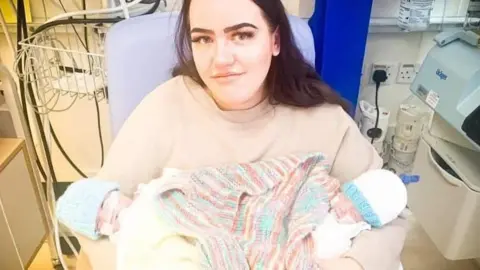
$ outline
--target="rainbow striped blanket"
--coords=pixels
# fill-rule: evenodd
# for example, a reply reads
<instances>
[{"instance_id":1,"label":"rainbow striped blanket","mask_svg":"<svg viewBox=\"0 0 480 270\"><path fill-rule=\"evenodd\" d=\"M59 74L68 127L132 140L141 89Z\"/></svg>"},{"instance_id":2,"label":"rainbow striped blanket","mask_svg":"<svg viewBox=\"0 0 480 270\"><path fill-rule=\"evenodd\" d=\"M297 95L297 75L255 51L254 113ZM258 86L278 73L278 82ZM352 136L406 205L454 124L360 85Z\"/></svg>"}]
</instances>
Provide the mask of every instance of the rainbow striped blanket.
<instances>
[{"instance_id":1,"label":"rainbow striped blanket","mask_svg":"<svg viewBox=\"0 0 480 270\"><path fill-rule=\"evenodd\" d=\"M194 238L201 251L203 264L200 269L319 269L313 255L313 241L310 235L316 225L321 224L329 209L328 196L324 185L328 182L329 167L323 155L319 153L302 155L294 155L252 163L203 168L166 180L160 187L158 198L162 220L167 222L177 233Z\"/></svg>"}]
</instances>

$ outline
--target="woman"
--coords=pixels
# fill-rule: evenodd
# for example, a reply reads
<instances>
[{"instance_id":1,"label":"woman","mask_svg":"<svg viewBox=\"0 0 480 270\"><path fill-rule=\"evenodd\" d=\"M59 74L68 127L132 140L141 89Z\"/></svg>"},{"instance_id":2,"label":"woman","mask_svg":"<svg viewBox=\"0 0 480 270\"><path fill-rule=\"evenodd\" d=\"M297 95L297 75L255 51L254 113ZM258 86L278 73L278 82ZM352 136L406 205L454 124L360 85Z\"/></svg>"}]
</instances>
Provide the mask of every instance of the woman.
<instances>
[{"instance_id":1,"label":"woman","mask_svg":"<svg viewBox=\"0 0 480 270\"><path fill-rule=\"evenodd\" d=\"M280 0L185 0L180 15L177 44L179 64L174 73L175 77L159 87L146 97L127 120L111 147L105 164L96 178L121 182L123 192L131 195L137 186L161 175L164 168L188 169L222 163L237 162L248 162L300 152L320 151L326 154L332 164L331 174L344 182L356 177L367 170L381 167L382 163L374 149L362 136L353 121L345 111L348 107L341 98L319 79L315 71L304 59L294 43L288 20ZM341 270L381 270L398 269L399 258L406 232L406 220L397 220L384 229L364 233L357 238L351 250L345 257L325 262L324 269ZM79 260L78 269L89 269L88 262L96 269L114 269L114 247L105 241L93 242L79 237L84 253Z\"/></svg>"}]
</instances>

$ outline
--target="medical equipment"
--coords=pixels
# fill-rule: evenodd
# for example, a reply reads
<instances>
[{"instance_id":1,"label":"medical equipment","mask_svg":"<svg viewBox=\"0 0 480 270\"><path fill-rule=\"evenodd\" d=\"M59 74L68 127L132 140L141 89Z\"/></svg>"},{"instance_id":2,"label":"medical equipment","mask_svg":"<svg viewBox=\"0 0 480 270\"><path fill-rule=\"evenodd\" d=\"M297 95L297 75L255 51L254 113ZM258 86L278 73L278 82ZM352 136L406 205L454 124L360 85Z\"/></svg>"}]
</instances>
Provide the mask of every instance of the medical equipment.
<instances>
[{"instance_id":1,"label":"medical equipment","mask_svg":"<svg viewBox=\"0 0 480 270\"><path fill-rule=\"evenodd\" d=\"M423 135L418 148L413 171L421 177L419 182L408 186L409 206L417 221L422 227L444 257L450 260L459 260L480 258L480 247L479 243L480 229L480 172L480 153L471 150L433 136L427 130ZM443 121L440 117L434 121Z\"/></svg>"},{"instance_id":2,"label":"medical equipment","mask_svg":"<svg viewBox=\"0 0 480 270\"><path fill-rule=\"evenodd\" d=\"M420 175L420 182L408 186L409 206L416 218L444 257L451 260L459 260L480 258L480 162L480 139L480 59L479 36L472 32L458 31L441 33L435 37L436 44L429 52L410 89L414 94L434 111L427 129L423 133L417 151L413 172Z\"/></svg>"},{"instance_id":3,"label":"medical equipment","mask_svg":"<svg viewBox=\"0 0 480 270\"><path fill-rule=\"evenodd\" d=\"M412 92L432 108L439 115L444 119L469 141L478 150L480 150L480 48L478 47L480 43L480 36L470 31L459 31L455 32L443 32L435 37L436 44L428 54L410 88Z\"/></svg>"}]
</instances>

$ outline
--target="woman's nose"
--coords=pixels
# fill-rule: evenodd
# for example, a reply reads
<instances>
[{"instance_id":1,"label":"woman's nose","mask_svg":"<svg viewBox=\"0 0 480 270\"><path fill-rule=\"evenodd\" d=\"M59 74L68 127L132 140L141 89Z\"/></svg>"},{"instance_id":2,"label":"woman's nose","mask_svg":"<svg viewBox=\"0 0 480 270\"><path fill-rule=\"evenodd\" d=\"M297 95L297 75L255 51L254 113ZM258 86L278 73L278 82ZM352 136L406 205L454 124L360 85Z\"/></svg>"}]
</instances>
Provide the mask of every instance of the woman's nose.
<instances>
[{"instance_id":1,"label":"woman's nose","mask_svg":"<svg viewBox=\"0 0 480 270\"><path fill-rule=\"evenodd\" d=\"M228 40L218 40L217 44L216 45L214 57L214 64L219 66L232 64L234 62L234 58L232 50L231 45Z\"/></svg>"}]
</instances>

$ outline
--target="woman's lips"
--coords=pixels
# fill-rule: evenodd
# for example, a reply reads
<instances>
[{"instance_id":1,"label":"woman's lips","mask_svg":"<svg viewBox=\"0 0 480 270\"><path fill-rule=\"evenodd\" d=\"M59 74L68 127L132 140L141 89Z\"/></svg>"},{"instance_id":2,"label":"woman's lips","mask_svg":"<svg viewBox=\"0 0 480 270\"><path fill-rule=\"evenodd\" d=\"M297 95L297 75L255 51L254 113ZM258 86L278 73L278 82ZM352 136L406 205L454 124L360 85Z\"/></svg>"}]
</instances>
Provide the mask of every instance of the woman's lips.
<instances>
[{"instance_id":1,"label":"woman's lips","mask_svg":"<svg viewBox=\"0 0 480 270\"><path fill-rule=\"evenodd\" d=\"M243 75L245 73L225 73L221 74L218 74L211 77L214 80L218 82L225 83L230 82L237 79Z\"/></svg>"}]
</instances>

